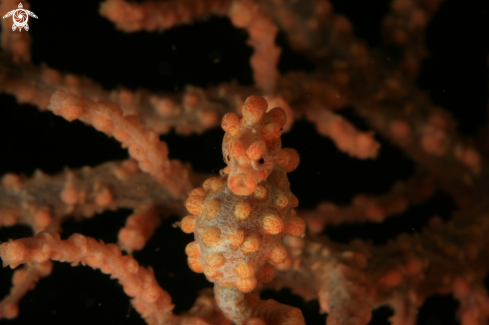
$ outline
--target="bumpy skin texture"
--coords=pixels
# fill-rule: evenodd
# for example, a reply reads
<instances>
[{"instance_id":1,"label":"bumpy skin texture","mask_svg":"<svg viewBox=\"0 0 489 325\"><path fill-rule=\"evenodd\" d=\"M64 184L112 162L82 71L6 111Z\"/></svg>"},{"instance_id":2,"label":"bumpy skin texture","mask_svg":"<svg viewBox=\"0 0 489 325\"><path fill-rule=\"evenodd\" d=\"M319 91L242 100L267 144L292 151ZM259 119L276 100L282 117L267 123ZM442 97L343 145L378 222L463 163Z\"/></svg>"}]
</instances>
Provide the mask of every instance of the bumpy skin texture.
<instances>
[{"instance_id":1,"label":"bumpy skin texture","mask_svg":"<svg viewBox=\"0 0 489 325\"><path fill-rule=\"evenodd\" d=\"M281 244L284 235L303 236L305 231L305 225L302 219L296 216L294 209L298 204L297 198L291 193L287 173L295 169L299 163L299 157L295 149L281 149L280 137L286 118L282 108L274 108L268 112L266 99L251 95L246 100L242 110L242 118L231 112L223 117L222 126L226 133L222 144L224 159L228 166L221 171L221 176L207 179L202 187L192 190L185 204L191 214L183 219L181 225L182 230L188 233L194 232L195 240L187 246L186 251L190 268L196 272L205 274L210 281L215 283L216 300L227 318L238 324L246 320L252 313L251 307L246 303L245 294L253 291L260 282L267 282L273 279L276 264L283 263L288 254Z\"/></svg>"}]
</instances>

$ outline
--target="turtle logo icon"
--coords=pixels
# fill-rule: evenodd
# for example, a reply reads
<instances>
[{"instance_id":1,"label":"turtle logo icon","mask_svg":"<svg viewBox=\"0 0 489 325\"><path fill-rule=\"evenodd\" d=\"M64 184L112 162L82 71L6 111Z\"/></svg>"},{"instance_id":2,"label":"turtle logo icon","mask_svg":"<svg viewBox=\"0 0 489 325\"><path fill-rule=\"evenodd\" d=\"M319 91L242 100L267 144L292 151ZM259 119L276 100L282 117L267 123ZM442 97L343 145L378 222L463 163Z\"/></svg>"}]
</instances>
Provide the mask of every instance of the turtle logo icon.
<instances>
[{"instance_id":1,"label":"turtle logo icon","mask_svg":"<svg viewBox=\"0 0 489 325\"><path fill-rule=\"evenodd\" d=\"M14 31L18 28L20 33L23 27L27 32L29 29L29 25L27 24L28 20L29 15L30 16L37 19L39 17L31 11L23 9L23 7L22 3L19 3L18 8L9 12L5 15L3 16L3 20L4 19L13 15L13 20L12 31Z\"/></svg>"}]
</instances>

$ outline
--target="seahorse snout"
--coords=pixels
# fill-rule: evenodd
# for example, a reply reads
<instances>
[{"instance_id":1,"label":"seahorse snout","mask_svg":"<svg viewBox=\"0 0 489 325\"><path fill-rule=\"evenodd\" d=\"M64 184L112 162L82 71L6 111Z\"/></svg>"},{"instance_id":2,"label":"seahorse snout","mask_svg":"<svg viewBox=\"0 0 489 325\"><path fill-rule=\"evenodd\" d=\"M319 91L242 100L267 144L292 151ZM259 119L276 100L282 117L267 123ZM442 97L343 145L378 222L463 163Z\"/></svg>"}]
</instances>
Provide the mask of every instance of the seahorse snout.
<instances>
[{"instance_id":1,"label":"seahorse snout","mask_svg":"<svg viewBox=\"0 0 489 325\"><path fill-rule=\"evenodd\" d=\"M242 174L238 174L234 175L231 175L228 180L228 186L234 194L239 195L248 195L252 194L255 190L257 186L256 182L253 178L248 175Z\"/></svg>"}]
</instances>

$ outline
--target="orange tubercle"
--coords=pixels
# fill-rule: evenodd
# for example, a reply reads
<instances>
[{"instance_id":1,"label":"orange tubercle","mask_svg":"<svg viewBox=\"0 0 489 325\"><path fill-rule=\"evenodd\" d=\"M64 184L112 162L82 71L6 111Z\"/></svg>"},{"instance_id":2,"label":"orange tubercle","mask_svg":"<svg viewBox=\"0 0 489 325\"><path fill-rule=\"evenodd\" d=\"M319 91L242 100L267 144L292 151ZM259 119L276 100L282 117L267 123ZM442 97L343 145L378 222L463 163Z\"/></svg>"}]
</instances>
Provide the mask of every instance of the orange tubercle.
<instances>
[{"instance_id":1,"label":"orange tubercle","mask_svg":"<svg viewBox=\"0 0 489 325\"><path fill-rule=\"evenodd\" d=\"M268 191L264 186L260 185L259 185L254 192L254 196L259 200L265 200L268 196Z\"/></svg>"},{"instance_id":2,"label":"orange tubercle","mask_svg":"<svg viewBox=\"0 0 489 325\"><path fill-rule=\"evenodd\" d=\"M222 254L216 253L208 253L206 257L206 264L212 267L216 268L224 264L225 263L225 259Z\"/></svg>"},{"instance_id":3,"label":"orange tubercle","mask_svg":"<svg viewBox=\"0 0 489 325\"><path fill-rule=\"evenodd\" d=\"M211 128L219 124L220 117L219 113L216 112L212 110L206 109L202 110L201 109L198 113L199 118L203 126L207 128Z\"/></svg>"},{"instance_id":4,"label":"orange tubercle","mask_svg":"<svg viewBox=\"0 0 489 325\"><path fill-rule=\"evenodd\" d=\"M211 191L216 192L220 190L225 184L225 181L218 178L212 178L212 181L210 183L210 187Z\"/></svg>"},{"instance_id":5,"label":"orange tubercle","mask_svg":"<svg viewBox=\"0 0 489 325\"><path fill-rule=\"evenodd\" d=\"M255 270L251 262L247 262L249 263L242 263L238 264L234 270L237 275L241 278L248 278L254 275Z\"/></svg>"},{"instance_id":6,"label":"orange tubercle","mask_svg":"<svg viewBox=\"0 0 489 325\"><path fill-rule=\"evenodd\" d=\"M187 260L188 262L188 264L191 270L197 273L203 273L203 268L199 259L198 256L189 256Z\"/></svg>"},{"instance_id":7,"label":"orange tubercle","mask_svg":"<svg viewBox=\"0 0 489 325\"><path fill-rule=\"evenodd\" d=\"M304 220L299 217L293 216L292 215L285 226L285 233L293 237L300 237L304 236L305 231L306 227Z\"/></svg>"},{"instance_id":8,"label":"orange tubercle","mask_svg":"<svg viewBox=\"0 0 489 325\"><path fill-rule=\"evenodd\" d=\"M273 214L269 214L264 217L263 222L263 228L266 233L274 235L279 233L282 231L283 227L283 222L281 218L277 215Z\"/></svg>"},{"instance_id":9,"label":"orange tubercle","mask_svg":"<svg viewBox=\"0 0 489 325\"><path fill-rule=\"evenodd\" d=\"M231 156L236 158L242 156L245 152L245 150L242 143L237 139L234 139L230 141L228 145L228 149L229 153Z\"/></svg>"},{"instance_id":10,"label":"orange tubercle","mask_svg":"<svg viewBox=\"0 0 489 325\"><path fill-rule=\"evenodd\" d=\"M243 119L243 123L248 124L256 124L261 122L262 118L266 111L268 104L266 100L262 97L252 95L247 98L244 104L242 109Z\"/></svg>"},{"instance_id":11,"label":"orange tubercle","mask_svg":"<svg viewBox=\"0 0 489 325\"><path fill-rule=\"evenodd\" d=\"M256 288L257 284L257 279L254 277L249 277L251 278L239 279L240 280L236 281L236 285L237 289L244 293L246 293L250 292Z\"/></svg>"},{"instance_id":12,"label":"orange tubercle","mask_svg":"<svg viewBox=\"0 0 489 325\"><path fill-rule=\"evenodd\" d=\"M206 179L203 184L203 187L204 191L209 191L211 188L211 183L214 177L212 177L207 179Z\"/></svg>"},{"instance_id":13,"label":"orange tubercle","mask_svg":"<svg viewBox=\"0 0 489 325\"><path fill-rule=\"evenodd\" d=\"M72 105L67 105L63 107L58 111L60 112L55 112L55 114L60 115L71 123L73 120L78 119L84 114L84 110L82 106L80 105L74 104L70 104Z\"/></svg>"},{"instance_id":14,"label":"orange tubercle","mask_svg":"<svg viewBox=\"0 0 489 325\"><path fill-rule=\"evenodd\" d=\"M200 215L203 209L203 207L205 199L203 196L190 196L185 202L184 204L187 209L191 214L196 215Z\"/></svg>"},{"instance_id":15,"label":"orange tubercle","mask_svg":"<svg viewBox=\"0 0 489 325\"><path fill-rule=\"evenodd\" d=\"M293 263L291 258L287 256L283 262L279 263L271 262L275 263L274 266L277 270L284 271L288 270L292 267L292 263Z\"/></svg>"},{"instance_id":16,"label":"orange tubercle","mask_svg":"<svg viewBox=\"0 0 489 325\"><path fill-rule=\"evenodd\" d=\"M285 248L282 245L278 244L269 252L268 257L272 262L277 263L283 263L284 261L287 257L287 252Z\"/></svg>"},{"instance_id":17,"label":"orange tubercle","mask_svg":"<svg viewBox=\"0 0 489 325\"><path fill-rule=\"evenodd\" d=\"M78 202L80 195L79 191L71 184L67 184L61 193L61 197L62 201L66 204L75 204Z\"/></svg>"},{"instance_id":18,"label":"orange tubercle","mask_svg":"<svg viewBox=\"0 0 489 325\"><path fill-rule=\"evenodd\" d=\"M278 157L277 162L278 165L282 167L283 167L289 164L291 160L291 157L287 151L283 150L281 150Z\"/></svg>"},{"instance_id":19,"label":"orange tubercle","mask_svg":"<svg viewBox=\"0 0 489 325\"><path fill-rule=\"evenodd\" d=\"M189 194L189 196L204 196L206 192L204 188L200 187L193 189Z\"/></svg>"},{"instance_id":20,"label":"orange tubercle","mask_svg":"<svg viewBox=\"0 0 489 325\"><path fill-rule=\"evenodd\" d=\"M228 113L226 114L225 114L222 120L221 125L224 131L229 133L229 134L233 136L236 135L239 130L240 123L240 119L239 118L236 114L232 113Z\"/></svg>"},{"instance_id":21,"label":"orange tubercle","mask_svg":"<svg viewBox=\"0 0 489 325\"><path fill-rule=\"evenodd\" d=\"M287 152L287 153L290 157L290 162L285 166L283 166L286 172L291 172L295 170L298 166L300 162L300 158L299 155L295 149L289 148L284 148L283 151Z\"/></svg>"},{"instance_id":22,"label":"orange tubercle","mask_svg":"<svg viewBox=\"0 0 489 325\"><path fill-rule=\"evenodd\" d=\"M249 217L251 212L251 206L248 202L244 201L243 201L236 204L234 212L235 215L238 219L243 220Z\"/></svg>"},{"instance_id":23,"label":"orange tubercle","mask_svg":"<svg viewBox=\"0 0 489 325\"><path fill-rule=\"evenodd\" d=\"M219 273L218 268L207 265L206 265L204 269L204 273L208 279L213 279L219 276L220 275L220 271Z\"/></svg>"},{"instance_id":24,"label":"orange tubercle","mask_svg":"<svg viewBox=\"0 0 489 325\"><path fill-rule=\"evenodd\" d=\"M277 208L281 210L286 208L288 206L289 202L288 198L287 198L283 192L279 191L278 191L275 197L275 202L274 202Z\"/></svg>"},{"instance_id":25,"label":"orange tubercle","mask_svg":"<svg viewBox=\"0 0 489 325\"><path fill-rule=\"evenodd\" d=\"M209 201L205 206L206 216L207 221L208 220L212 220L218 217L221 209L221 201L217 199Z\"/></svg>"},{"instance_id":26,"label":"orange tubercle","mask_svg":"<svg viewBox=\"0 0 489 325\"><path fill-rule=\"evenodd\" d=\"M183 232L187 233L188 234L193 233L195 229L195 218L193 215L189 215L189 216L184 217L181 222L180 226Z\"/></svg>"},{"instance_id":27,"label":"orange tubercle","mask_svg":"<svg viewBox=\"0 0 489 325\"><path fill-rule=\"evenodd\" d=\"M281 127L278 123L274 122L273 123L269 123L264 126L261 131L260 134L263 140L265 141L281 137L282 131Z\"/></svg>"},{"instance_id":28,"label":"orange tubercle","mask_svg":"<svg viewBox=\"0 0 489 325\"><path fill-rule=\"evenodd\" d=\"M192 256L196 256L200 254L200 248L197 242L195 241L188 243L185 249L185 253L190 257Z\"/></svg>"},{"instance_id":29,"label":"orange tubercle","mask_svg":"<svg viewBox=\"0 0 489 325\"><path fill-rule=\"evenodd\" d=\"M34 218L34 222L37 227L41 229L45 229L51 222L53 217L48 208L44 209L39 209L33 214Z\"/></svg>"},{"instance_id":30,"label":"orange tubercle","mask_svg":"<svg viewBox=\"0 0 489 325\"><path fill-rule=\"evenodd\" d=\"M98 206L105 207L111 204L114 200L114 198L110 191L106 188L104 188L98 193L97 194L95 198L95 202Z\"/></svg>"},{"instance_id":31,"label":"orange tubercle","mask_svg":"<svg viewBox=\"0 0 489 325\"><path fill-rule=\"evenodd\" d=\"M259 249L260 245L260 242L258 238L254 236L249 236L251 237L247 237L243 242L241 248L244 253L251 253L255 252Z\"/></svg>"},{"instance_id":32,"label":"orange tubercle","mask_svg":"<svg viewBox=\"0 0 489 325\"><path fill-rule=\"evenodd\" d=\"M110 119L103 116L98 115L94 117L92 122L95 129L96 129L102 132L108 132L112 130L114 126L114 122Z\"/></svg>"},{"instance_id":33,"label":"orange tubercle","mask_svg":"<svg viewBox=\"0 0 489 325\"><path fill-rule=\"evenodd\" d=\"M268 115L272 117L273 120L283 127L286 123L287 121L287 117L284 109L280 107L276 107L267 112Z\"/></svg>"},{"instance_id":34,"label":"orange tubercle","mask_svg":"<svg viewBox=\"0 0 489 325\"><path fill-rule=\"evenodd\" d=\"M219 228L215 227L208 227L206 228L205 228L202 234L202 241L207 245L211 246L215 244L220 241L221 232Z\"/></svg>"},{"instance_id":35,"label":"orange tubercle","mask_svg":"<svg viewBox=\"0 0 489 325\"><path fill-rule=\"evenodd\" d=\"M228 240L229 238L230 243L232 248L237 248L243 243L244 237L244 230L240 229L234 233L229 235Z\"/></svg>"},{"instance_id":36,"label":"orange tubercle","mask_svg":"<svg viewBox=\"0 0 489 325\"><path fill-rule=\"evenodd\" d=\"M259 159L263 155L266 150L266 145L264 141L262 140L258 140L249 145L249 146L246 151L247 156L251 159L254 160Z\"/></svg>"},{"instance_id":37,"label":"orange tubercle","mask_svg":"<svg viewBox=\"0 0 489 325\"><path fill-rule=\"evenodd\" d=\"M203 188L205 191L209 191L209 190L215 193L216 192L220 190L225 183L226 182L216 177L212 177L207 179L206 179L203 184Z\"/></svg>"}]
</instances>

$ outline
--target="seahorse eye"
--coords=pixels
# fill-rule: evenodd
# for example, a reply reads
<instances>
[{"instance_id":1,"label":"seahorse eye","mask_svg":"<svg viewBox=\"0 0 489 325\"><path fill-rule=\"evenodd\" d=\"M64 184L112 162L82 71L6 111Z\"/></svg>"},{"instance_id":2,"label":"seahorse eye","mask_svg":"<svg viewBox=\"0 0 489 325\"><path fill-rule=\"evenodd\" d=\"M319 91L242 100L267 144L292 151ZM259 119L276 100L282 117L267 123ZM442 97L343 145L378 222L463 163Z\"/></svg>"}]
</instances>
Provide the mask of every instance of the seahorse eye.
<instances>
[{"instance_id":1,"label":"seahorse eye","mask_svg":"<svg viewBox=\"0 0 489 325\"><path fill-rule=\"evenodd\" d=\"M231 156L227 155L227 161L230 161L230 157Z\"/></svg>"},{"instance_id":2,"label":"seahorse eye","mask_svg":"<svg viewBox=\"0 0 489 325\"><path fill-rule=\"evenodd\" d=\"M258 162L260 165L264 164L265 160L262 158L260 158Z\"/></svg>"}]
</instances>

